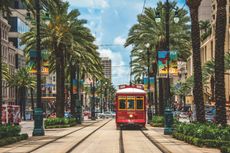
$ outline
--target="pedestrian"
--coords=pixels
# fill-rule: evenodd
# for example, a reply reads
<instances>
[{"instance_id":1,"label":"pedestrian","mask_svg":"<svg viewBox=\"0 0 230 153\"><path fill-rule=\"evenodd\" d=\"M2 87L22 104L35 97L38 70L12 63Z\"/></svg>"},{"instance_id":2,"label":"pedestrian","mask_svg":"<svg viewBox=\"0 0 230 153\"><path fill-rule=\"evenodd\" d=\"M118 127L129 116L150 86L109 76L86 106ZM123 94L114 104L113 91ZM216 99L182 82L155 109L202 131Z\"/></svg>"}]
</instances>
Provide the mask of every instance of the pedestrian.
<instances>
[{"instance_id":1,"label":"pedestrian","mask_svg":"<svg viewBox=\"0 0 230 153\"><path fill-rule=\"evenodd\" d=\"M192 115L193 113L190 106L188 113L189 121L191 124L192 120Z\"/></svg>"}]
</instances>

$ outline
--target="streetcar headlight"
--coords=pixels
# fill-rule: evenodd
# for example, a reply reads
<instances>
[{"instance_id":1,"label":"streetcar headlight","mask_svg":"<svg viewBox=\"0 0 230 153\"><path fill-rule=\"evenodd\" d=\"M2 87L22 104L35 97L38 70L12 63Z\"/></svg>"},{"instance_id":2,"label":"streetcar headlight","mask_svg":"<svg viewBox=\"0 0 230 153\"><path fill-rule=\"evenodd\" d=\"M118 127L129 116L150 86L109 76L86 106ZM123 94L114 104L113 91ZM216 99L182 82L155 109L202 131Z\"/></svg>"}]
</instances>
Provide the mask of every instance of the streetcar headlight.
<instances>
[{"instance_id":1,"label":"streetcar headlight","mask_svg":"<svg viewBox=\"0 0 230 153\"><path fill-rule=\"evenodd\" d=\"M129 117L132 118L133 118L133 114L130 114Z\"/></svg>"}]
</instances>

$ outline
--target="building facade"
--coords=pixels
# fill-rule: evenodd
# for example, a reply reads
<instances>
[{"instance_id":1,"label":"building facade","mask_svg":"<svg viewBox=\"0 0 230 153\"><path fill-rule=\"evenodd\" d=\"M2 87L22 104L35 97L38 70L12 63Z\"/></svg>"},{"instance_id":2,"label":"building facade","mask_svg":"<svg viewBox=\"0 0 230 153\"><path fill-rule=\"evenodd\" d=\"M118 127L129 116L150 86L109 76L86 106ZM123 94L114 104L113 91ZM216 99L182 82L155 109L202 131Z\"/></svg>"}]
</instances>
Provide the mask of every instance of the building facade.
<instances>
[{"instance_id":1,"label":"building facade","mask_svg":"<svg viewBox=\"0 0 230 153\"><path fill-rule=\"evenodd\" d=\"M1 47L2 55L2 63L6 65L8 67L10 75L11 73L12 75L15 71L15 56L17 51L16 49L10 41L9 43L8 36L10 29L10 25L9 25L7 20L0 16L0 23L2 36L1 34L1 41L2 49ZM6 80L3 80L2 84L3 90L2 88L3 103L7 104L10 103L14 103L15 99L15 90L16 89L7 87L7 83Z\"/></svg>"},{"instance_id":2,"label":"building facade","mask_svg":"<svg viewBox=\"0 0 230 153\"><path fill-rule=\"evenodd\" d=\"M103 66L103 70L105 77L111 80L112 78L112 70L111 63L111 59L108 58L110 57L101 57L101 63Z\"/></svg>"},{"instance_id":3,"label":"building facade","mask_svg":"<svg viewBox=\"0 0 230 153\"><path fill-rule=\"evenodd\" d=\"M203 20L203 21L207 20L211 21L212 15L211 16L212 12L212 4L211 6L212 2L211 0L202 0L201 4L199 8L199 20Z\"/></svg>"}]
</instances>

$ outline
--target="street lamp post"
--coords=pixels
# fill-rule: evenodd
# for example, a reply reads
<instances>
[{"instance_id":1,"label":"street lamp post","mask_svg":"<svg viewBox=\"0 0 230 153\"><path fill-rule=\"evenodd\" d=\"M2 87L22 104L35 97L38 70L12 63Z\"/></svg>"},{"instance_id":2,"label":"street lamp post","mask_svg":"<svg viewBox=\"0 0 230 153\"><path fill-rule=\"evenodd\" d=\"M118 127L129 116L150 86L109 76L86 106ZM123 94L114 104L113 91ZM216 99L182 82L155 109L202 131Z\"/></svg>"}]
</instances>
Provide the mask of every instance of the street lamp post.
<instances>
[{"instance_id":1,"label":"street lamp post","mask_svg":"<svg viewBox=\"0 0 230 153\"><path fill-rule=\"evenodd\" d=\"M147 90L148 94L148 107L149 105L148 110L148 124L151 122L152 118L152 114L151 107L152 103L151 99L152 95L151 97L150 86L150 50L149 49L150 45L148 42L145 46L147 49L147 62L148 66L147 67L147 71L148 75L147 73L148 77L148 87L147 85L148 91Z\"/></svg>"},{"instance_id":2,"label":"street lamp post","mask_svg":"<svg viewBox=\"0 0 230 153\"><path fill-rule=\"evenodd\" d=\"M166 95L166 101L165 103L166 105L164 113L165 118L164 133L166 135L172 134L173 116L171 105L170 84L169 66L170 58L170 48L169 44L170 36L169 32L170 28L169 24L170 14L170 7L169 0L166 0L165 7L165 26L166 46L167 56L167 78ZM177 23L179 22L179 19L177 10L176 10L174 18L174 22ZM157 13L156 16L156 22L159 22L160 20L159 13Z\"/></svg>"},{"instance_id":3,"label":"street lamp post","mask_svg":"<svg viewBox=\"0 0 230 153\"><path fill-rule=\"evenodd\" d=\"M166 104L167 104L164 112L165 120L164 129L164 133L165 135L169 135L172 134L173 116L172 110L171 107L170 86L170 81L169 70L170 55L169 38L170 38L169 31L169 19L170 9L169 2L170 1L166 0L166 5L165 24L166 40L166 49L168 58L167 61L167 88Z\"/></svg>"},{"instance_id":4,"label":"street lamp post","mask_svg":"<svg viewBox=\"0 0 230 153\"><path fill-rule=\"evenodd\" d=\"M170 99L171 101L170 92L170 85L169 68L170 57L169 40L169 36L170 38L169 31L169 17L170 9L169 2L170 1L166 0L166 4L165 23L165 27L166 43L166 51L168 51L167 56L168 56L167 65L167 87L166 101L167 107L166 105L164 113L165 119L164 134L167 135L172 134L173 116L172 110L171 108L171 104Z\"/></svg>"},{"instance_id":5,"label":"street lamp post","mask_svg":"<svg viewBox=\"0 0 230 153\"><path fill-rule=\"evenodd\" d=\"M35 5L36 3L36 20L37 32L36 39L37 57L37 102L36 107L34 113L34 123L33 136L42 136L46 133L44 133L43 122L43 113L41 99L41 52L40 41L41 43L40 34L40 0L36 0Z\"/></svg>"}]
</instances>

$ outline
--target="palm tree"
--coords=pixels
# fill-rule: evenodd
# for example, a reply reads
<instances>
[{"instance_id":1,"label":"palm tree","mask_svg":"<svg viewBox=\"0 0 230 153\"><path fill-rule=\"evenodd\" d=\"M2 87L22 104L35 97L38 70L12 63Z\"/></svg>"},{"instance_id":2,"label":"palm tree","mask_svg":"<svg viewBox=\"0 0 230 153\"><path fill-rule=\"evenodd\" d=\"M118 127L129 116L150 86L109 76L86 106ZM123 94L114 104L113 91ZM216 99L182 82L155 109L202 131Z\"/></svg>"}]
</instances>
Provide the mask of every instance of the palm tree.
<instances>
[{"instance_id":1,"label":"palm tree","mask_svg":"<svg viewBox=\"0 0 230 153\"><path fill-rule=\"evenodd\" d=\"M25 120L25 111L26 103L27 91L35 88L35 86L36 82L34 77L30 76L30 68L26 67L21 67L16 73L12 75L8 81L9 88L10 87L14 87L18 89L16 90L20 92L19 93L17 96L19 97L19 103L21 111L21 117L22 115ZM31 94L31 100L33 99L32 96ZM32 102L32 107L33 105L33 101L30 102Z\"/></svg>"},{"instance_id":2,"label":"palm tree","mask_svg":"<svg viewBox=\"0 0 230 153\"><path fill-rule=\"evenodd\" d=\"M226 102L225 91L224 70L225 72L224 65L224 50L225 42L226 22L226 7L227 1L225 0L218 0L217 3L217 15L216 22L215 37L216 35L215 41L216 39L215 48L215 91L216 107L217 113L216 111L217 118L216 116L217 123L224 125L228 124L227 123L226 116Z\"/></svg>"},{"instance_id":3,"label":"palm tree","mask_svg":"<svg viewBox=\"0 0 230 153\"><path fill-rule=\"evenodd\" d=\"M51 53L50 56L50 71L56 71L56 80L57 88L56 101L57 117L63 117L64 113L64 84L65 78L65 73L64 69L67 64L74 66L80 66L80 70L84 69L88 70L90 68L84 65L99 65L100 61L99 59L99 55L96 51L97 47L93 43L95 38L91 35L90 30L82 26L87 22L84 20L79 20L78 17L80 14L78 10L73 10L68 13L68 8L69 4L61 2L55 2L51 4L47 4L47 6L51 16L51 22L47 25L42 22L41 30L42 28L41 38L42 48L47 50ZM36 30L35 28L31 28L30 32L24 34L22 38L22 43L26 45L25 51L28 55L29 50L35 46L35 40ZM102 71L97 71L97 73L102 72ZM90 60L94 62L90 62Z\"/></svg>"},{"instance_id":4,"label":"palm tree","mask_svg":"<svg viewBox=\"0 0 230 153\"><path fill-rule=\"evenodd\" d=\"M197 121L200 122L205 122L204 99L203 101L203 90L201 65L200 46L200 32L198 16L198 10L201 3L201 0L195 0L197 1L191 0L187 0L186 3L189 8L190 12L191 20L191 28L192 46L193 51L192 53L193 57L194 77L194 87L193 91L194 97L194 102L196 106L196 112Z\"/></svg>"},{"instance_id":5,"label":"palm tree","mask_svg":"<svg viewBox=\"0 0 230 153\"><path fill-rule=\"evenodd\" d=\"M201 20L199 23L200 28L201 32L201 41L204 41L207 37L211 35L212 31L210 21L208 20L204 20L206 21Z\"/></svg>"},{"instance_id":6,"label":"palm tree","mask_svg":"<svg viewBox=\"0 0 230 153\"><path fill-rule=\"evenodd\" d=\"M151 64L154 60L155 62L157 50L164 50L166 45L165 46L166 41L165 28L164 30L165 21L164 17L165 11L163 3L159 2L156 8L145 8L144 13L137 16L138 23L132 26L129 32L129 36L126 41L125 46L134 45L132 53L133 59L132 67L134 78L140 78L143 74L147 74L147 51L145 47L144 47L146 43L150 43L151 48L150 49L150 54L151 60L150 58ZM181 9L178 14L180 19L179 23L175 23L170 19L170 50L177 50L178 54L179 60L184 61L190 56L190 28L188 25L190 17L186 16L187 10ZM159 92L159 99L161 107L160 108L160 114L163 115L164 109L163 99L164 95L163 92ZM161 78L159 81L159 91L162 91L164 87L161 86L166 84ZM154 20L159 12L161 16L161 21L162 22L158 23ZM170 14L171 19L174 17L175 11L176 10L172 10ZM176 2L169 3L172 7L176 7Z\"/></svg>"}]
</instances>

